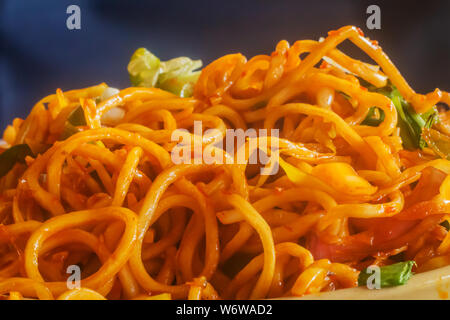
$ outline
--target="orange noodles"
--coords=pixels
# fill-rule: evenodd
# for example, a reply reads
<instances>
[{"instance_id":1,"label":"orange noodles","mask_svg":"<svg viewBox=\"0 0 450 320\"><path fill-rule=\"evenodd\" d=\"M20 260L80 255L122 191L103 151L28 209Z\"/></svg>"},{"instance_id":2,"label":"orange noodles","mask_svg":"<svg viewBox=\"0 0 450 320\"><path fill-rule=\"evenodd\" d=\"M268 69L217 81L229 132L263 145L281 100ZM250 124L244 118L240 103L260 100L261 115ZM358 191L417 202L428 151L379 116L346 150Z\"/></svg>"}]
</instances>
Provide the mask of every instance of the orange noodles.
<instances>
[{"instance_id":1,"label":"orange noodles","mask_svg":"<svg viewBox=\"0 0 450 320\"><path fill-rule=\"evenodd\" d=\"M16 119L4 131L4 140L9 146L28 145L32 154L17 162L0 180L0 296L11 299L209 299L257 299L296 296L356 286L359 272L370 264L387 265L397 261L392 256L402 251L402 259L416 261L418 272L449 265L450 234L441 223L450 220L450 161L439 157L428 147L404 150L398 126L399 117L394 101L373 89L393 84L418 113L427 111L439 102L449 104L449 93L438 90L425 95L415 93L379 46L365 37L359 29L349 26L329 33L328 37L320 41L302 40L292 44L282 40L271 55L260 55L247 60L241 53L223 56L203 69L194 89L194 97L183 98L156 88L129 88L119 91L102 84L88 88L64 92L60 89L38 102L25 120ZM269 135L251 135L231 153L225 152L212 162L196 161L175 165L171 156L180 136L192 147L187 158L197 151L219 153L223 147L227 129L266 129ZM355 60L336 48L347 38L368 55L377 65ZM253 164L251 154L263 150L263 146L271 147L265 156L276 155L278 166L272 175L263 175L261 168L274 170L274 163ZM449 116L442 111L437 129L447 130ZM371 112L380 115L375 126L364 121ZM73 287L73 270L79 270L79 287ZM203 130L214 129L200 137L195 127L200 122ZM243 158L236 154L245 150Z\"/></svg>"}]
</instances>

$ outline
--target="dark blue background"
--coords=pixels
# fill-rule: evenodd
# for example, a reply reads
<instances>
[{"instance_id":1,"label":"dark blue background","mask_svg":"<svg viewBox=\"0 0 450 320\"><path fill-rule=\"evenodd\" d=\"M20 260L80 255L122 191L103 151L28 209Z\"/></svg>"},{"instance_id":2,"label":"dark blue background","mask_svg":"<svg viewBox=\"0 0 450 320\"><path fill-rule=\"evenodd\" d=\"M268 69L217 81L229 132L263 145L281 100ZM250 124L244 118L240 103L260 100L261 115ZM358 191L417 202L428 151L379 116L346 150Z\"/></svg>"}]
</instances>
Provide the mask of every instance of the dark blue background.
<instances>
[{"instance_id":1,"label":"dark blue background","mask_svg":"<svg viewBox=\"0 0 450 320\"><path fill-rule=\"evenodd\" d=\"M64 90L92 85L105 81L111 86L124 87L129 85L126 67L130 56L137 47L145 46L164 59L182 55L203 59L205 64L224 54L239 51L248 56L271 52L278 41L284 39L292 42L298 39L317 39L329 30L350 24L359 25L371 39L377 39L413 87L421 93L438 87L449 91L450 43L450 1L360 1L356 0L272 1L259 0L225 1L169 1L37 0L0 0L0 128L4 128L15 116L25 116L36 101L60 87ZM368 31L365 26L366 9L369 4L379 4L382 12L382 30ZM71 3L81 6L81 30L67 30L66 25L66 9Z\"/></svg>"}]
</instances>

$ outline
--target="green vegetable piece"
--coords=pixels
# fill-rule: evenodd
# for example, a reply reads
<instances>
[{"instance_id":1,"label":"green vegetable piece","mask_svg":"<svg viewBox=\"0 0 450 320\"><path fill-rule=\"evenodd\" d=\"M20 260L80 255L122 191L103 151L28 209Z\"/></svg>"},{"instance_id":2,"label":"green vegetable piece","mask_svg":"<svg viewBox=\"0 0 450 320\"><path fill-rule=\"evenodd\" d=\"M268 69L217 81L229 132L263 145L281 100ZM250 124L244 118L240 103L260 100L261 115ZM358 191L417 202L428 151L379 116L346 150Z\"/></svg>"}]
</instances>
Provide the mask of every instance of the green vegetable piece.
<instances>
[{"instance_id":1,"label":"green vegetable piece","mask_svg":"<svg viewBox=\"0 0 450 320\"><path fill-rule=\"evenodd\" d=\"M66 122L64 129L61 135L60 140L65 140L71 136L81 131L82 130L72 125L68 122Z\"/></svg>"},{"instance_id":2,"label":"green vegetable piece","mask_svg":"<svg viewBox=\"0 0 450 320\"><path fill-rule=\"evenodd\" d=\"M178 57L161 63L163 69L161 74L158 80L161 84L171 78L191 76L193 70L200 68L202 64L201 60L192 60L187 57ZM199 72L194 73L199 75Z\"/></svg>"},{"instance_id":3,"label":"green vegetable piece","mask_svg":"<svg viewBox=\"0 0 450 320\"><path fill-rule=\"evenodd\" d=\"M404 105L402 103L402 98L398 91L394 90L390 93L390 97L397 111L398 117L398 121L397 125L400 129L400 135L402 139L403 145L404 148L410 150L416 149L420 147L420 134L418 137L416 133L420 132L420 127L413 120L409 115L409 113L404 109Z\"/></svg>"},{"instance_id":4,"label":"green vegetable piece","mask_svg":"<svg viewBox=\"0 0 450 320\"><path fill-rule=\"evenodd\" d=\"M400 129L400 134L403 143L403 147L408 150L418 149L418 148L422 149L426 146L426 142L422 135L422 130L425 128L431 128L437 118L437 109L433 108L427 112L422 114L417 114L410 104L404 99L396 87L390 83L386 86L382 88L377 88L366 81L362 79L359 79L361 85L365 87L370 91L379 93L384 95L391 99L397 111L398 117L397 125ZM368 125L377 125L378 121L374 121L367 118L362 123ZM372 115L370 111L368 117Z\"/></svg>"},{"instance_id":5,"label":"green vegetable piece","mask_svg":"<svg viewBox=\"0 0 450 320\"><path fill-rule=\"evenodd\" d=\"M405 262L401 262L386 266L380 267L380 284L381 288L396 286L406 284L409 279L413 275L412 268L416 263L413 261L407 261ZM358 286L366 286L369 277L373 275L373 273L369 273L366 268L365 270L361 271L358 278Z\"/></svg>"},{"instance_id":6,"label":"green vegetable piece","mask_svg":"<svg viewBox=\"0 0 450 320\"><path fill-rule=\"evenodd\" d=\"M358 77L357 77L359 81L359 84L364 87L369 91L373 92L377 90L377 87L376 87L367 81L362 78ZM388 86L384 87L385 88Z\"/></svg>"},{"instance_id":7,"label":"green vegetable piece","mask_svg":"<svg viewBox=\"0 0 450 320\"><path fill-rule=\"evenodd\" d=\"M0 177L2 177L8 173L12 169L16 163L25 163L25 157L29 155L30 156L34 156L30 148L27 144L19 144L11 147L0 154Z\"/></svg>"},{"instance_id":8,"label":"green vegetable piece","mask_svg":"<svg viewBox=\"0 0 450 320\"><path fill-rule=\"evenodd\" d=\"M446 228L448 232L449 230L450 232L450 224L448 220L444 220L446 221L443 221L440 225Z\"/></svg>"},{"instance_id":9,"label":"green vegetable piece","mask_svg":"<svg viewBox=\"0 0 450 320\"><path fill-rule=\"evenodd\" d=\"M67 120L71 125L76 126L83 126L87 124L86 121L83 109L80 105L79 107L75 108L69 115L67 119Z\"/></svg>"},{"instance_id":10,"label":"green vegetable piece","mask_svg":"<svg viewBox=\"0 0 450 320\"><path fill-rule=\"evenodd\" d=\"M193 93L193 88L200 74L201 71L193 72L202 66L201 60L193 60L187 57L180 57L169 60L165 62L161 62L158 58L145 48L139 48L133 55L128 66L128 71L130 75L130 80L134 86L151 87L156 87L173 93L182 97L190 97Z\"/></svg>"},{"instance_id":11,"label":"green vegetable piece","mask_svg":"<svg viewBox=\"0 0 450 320\"><path fill-rule=\"evenodd\" d=\"M370 108L368 113L366 117L361 124L364 125L373 126L375 127L379 125L383 122L385 118L385 114L383 110L375 107L371 107L373 108ZM378 109L379 115L379 117L376 117L375 114L375 110Z\"/></svg>"},{"instance_id":12,"label":"green vegetable piece","mask_svg":"<svg viewBox=\"0 0 450 320\"><path fill-rule=\"evenodd\" d=\"M161 63L159 59L149 51L144 48L139 48L133 54L128 65L128 70L130 77L131 82L133 86L152 87L156 85L159 75L162 71L161 67Z\"/></svg>"},{"instance_id":13,"label":"green vegetable piece","mask_svg":"<svg viewBox=\"0 0 450 320\"><path fill-rule=\"evenodd\" d=\"M83 107L79 106L73 110L68 116L64 126L64 129L61 135L60 140L64 140L77 133L81 131L82 130L76 127L79 126L84 126L87 124L86 121L84 114Z\"/></svg>"},{"instance_id":14,"label":"green vegetable piece","mask_svg":"<svg viewBox=\"0 0 450 320\"><path fill-rule=\"evenodd\" d=\"M192 75L186 76L170 78L163 82L159 83L159 88L173 93L181 97L190 97L193 93L194 85L198 79L199 73L193 73Z\"/></svg>"},{"instance_id":15,"label":"green vegetable piece","mask_svg":"<svg viewBox=\"0 0 450 320\"><path fill-rule=\"evenodd\" d=\"M338 93L342 95L345 99L350 100L351 98L351 96L350 96L344 92L342 91L337 91Z\"/></svg>"},{"instance_id":16,"label":"green vegetable piece","mask_svg":"<svg viewBox=\"0 0 450 320\"><path fill-rule=\"evenodd\" d=\"M436 130L429 128L424 128L422 135L423 138L431 149L439 156L444 159L450 160L450 137Z\"/></svg>"}]
</instances>

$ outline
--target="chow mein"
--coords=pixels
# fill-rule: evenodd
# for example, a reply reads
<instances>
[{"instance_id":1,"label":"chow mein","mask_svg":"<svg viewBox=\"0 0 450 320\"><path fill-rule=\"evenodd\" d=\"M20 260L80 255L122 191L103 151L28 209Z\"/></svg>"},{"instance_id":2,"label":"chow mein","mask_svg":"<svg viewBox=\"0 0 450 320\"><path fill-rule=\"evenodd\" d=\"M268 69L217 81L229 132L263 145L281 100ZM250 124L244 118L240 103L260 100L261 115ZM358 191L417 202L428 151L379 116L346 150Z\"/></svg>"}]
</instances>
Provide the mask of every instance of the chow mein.
<instances>
[{"instance_id":1,"label":"chow mein","mask_svg":"<svg viewBox=\"0 0 450 320\"><path fill-rule=\"evenodd\" d=\"M381 268L381 287L403 285L411 275L450 265L450 94L438 89L423 96L412 89L375 40L368 39L358 27L345 26L318 40L280 41L271 55L258 55L249 59L239 53L224 55L200 70L202 62L185 57L163 61L146 49L138 48L127 65L132 87L119 90L104 84L68 91L59 90L37 102L25 119L16 118L5 130L0 151L0 292L2 299L260 299L293 297L366 285L369 265ZM371 58L370 63L351 58L336 47L348 39ZM246 134L241 143L225 148L224 140L230 131ZM174 162L175 153L181 154L181 161ZM205 152L214 158L206 162ZM249 161L255 156L262 161Z\"/></svg>"}]
</instances>

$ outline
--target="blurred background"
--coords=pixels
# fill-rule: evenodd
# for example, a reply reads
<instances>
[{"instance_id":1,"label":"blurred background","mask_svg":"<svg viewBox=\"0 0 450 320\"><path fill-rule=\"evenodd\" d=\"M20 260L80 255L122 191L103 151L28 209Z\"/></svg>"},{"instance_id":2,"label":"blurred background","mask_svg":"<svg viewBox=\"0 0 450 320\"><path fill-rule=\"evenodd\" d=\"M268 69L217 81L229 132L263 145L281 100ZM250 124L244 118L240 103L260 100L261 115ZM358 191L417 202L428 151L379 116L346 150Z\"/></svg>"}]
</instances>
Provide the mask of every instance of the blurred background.
<instances>
[{"instance_id":1,"label":"blurred background","mask_svg":"<svg viewBox=\"0 0 450 320\"><path fill-rule=\"evenodd\" d=\"M203 60L205 65L218 57L228 53L241 52L248 57L258 54L270 54L279 40L285 39L292 43L299 39L316 39L327 34L329 30L352 24L359 26L372 39L377 40L415 90L424 93L437 87L450 91L449 71L450 67L450 0L409 1L321 0L272 1L268 0L231 0L223 1L199 0L181 1L125 0L0 0L0 130L16 116L25 117L35 102L59 88L66 90L83 87L105 82L112 86L122 88L130 85L126 68L130 57L136 48L145 46L164 61L180 55ZM366 26L367 6L377 4L381 9L381 30L368 30ZM74 4L81 8L81 30L68 30L66 26L67 7ZM348 44L341 47L350 55L365 58L355 48Z\"/></svg>"}]
</instances>

